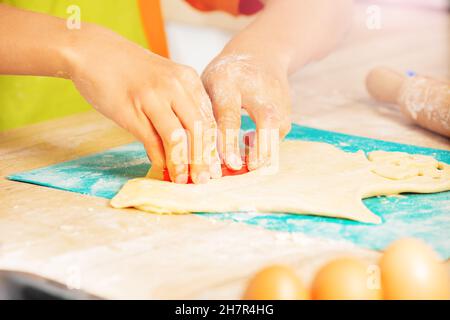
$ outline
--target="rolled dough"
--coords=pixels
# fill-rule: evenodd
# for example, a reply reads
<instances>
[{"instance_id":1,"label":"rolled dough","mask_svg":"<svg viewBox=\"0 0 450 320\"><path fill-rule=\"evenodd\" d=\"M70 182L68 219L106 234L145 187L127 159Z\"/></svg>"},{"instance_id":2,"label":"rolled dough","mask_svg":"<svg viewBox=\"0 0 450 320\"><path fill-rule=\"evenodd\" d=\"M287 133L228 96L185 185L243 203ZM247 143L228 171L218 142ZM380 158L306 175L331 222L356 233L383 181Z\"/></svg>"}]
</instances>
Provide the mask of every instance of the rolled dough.
<instances>
[{"instance_id":1,"label":"rolled dough","mask_svg":"<svg viewBox=\"0 0 450 320\"><path fill-rule=\"evenodd\" d=\"M111 205L116 208L134 207L149 212L164 214L175 214L209 212L275 212L316 215L349 219L369 223L380 223L381 219L364 206L362 199L375 196L398 194L403 192L430 193L450 190L450 166L427 156L405 154L407 153L377 151L370 153L367 158L362 151L355 153L348 153L328 144L315 142L295 141L286 141L280 145L279 171L269 176L264 170L256 170L243 175L223 177L202 185L185 185L146 178L131 179L111 201Z\"/></svg>"}]
</instances>

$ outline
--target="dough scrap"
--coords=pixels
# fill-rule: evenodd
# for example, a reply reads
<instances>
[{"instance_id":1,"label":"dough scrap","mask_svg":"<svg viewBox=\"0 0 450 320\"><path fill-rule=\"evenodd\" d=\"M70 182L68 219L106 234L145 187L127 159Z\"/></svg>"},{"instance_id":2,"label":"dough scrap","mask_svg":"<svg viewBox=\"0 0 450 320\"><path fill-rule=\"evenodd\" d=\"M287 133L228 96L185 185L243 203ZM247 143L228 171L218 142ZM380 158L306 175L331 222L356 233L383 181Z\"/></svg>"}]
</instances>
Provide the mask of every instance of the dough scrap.
<instances>
[{"instance_id":1,"label":"dough scrap","mask_svg":"<svg viewBox=\"0 0 450 320\"><path fill-rule=\"evenodd\" d=\"M443 174L443 164L440 163L435 159L431 157L422 155L415 155L399 152L393 152L375 151L369 154L369 160L375 163L377 165L373 168L373 172L387 178L399 180L410 178L423 175L434 178L440 178ZM401 170L398 170L400 166Z\"/></svg>"},{"instance_id":2,"label":"dough scrap","mask_svg":"<svg viewBox=\"0 0 450 320\"><path fill-rule=\"evenodd\" d=\"M304 214L343 218L368 223L381 223L381 219L373 213L363 204L362 199L375 196L397 194L405 192L424 193L432 193L450 190L450 166L427 156L405 154L407 153L377 151L370 153L368 157L361 151L354 153L347 153L329 144L303 141L285 141L280 146L279 171L271 175L260 169L243 175L223 177L202 185L185 185L146 178L131 179L110 202L114 208L134 207L149 212L163 214L179 214L209 212L272 212Z\"/></svg>"}]
</instances>

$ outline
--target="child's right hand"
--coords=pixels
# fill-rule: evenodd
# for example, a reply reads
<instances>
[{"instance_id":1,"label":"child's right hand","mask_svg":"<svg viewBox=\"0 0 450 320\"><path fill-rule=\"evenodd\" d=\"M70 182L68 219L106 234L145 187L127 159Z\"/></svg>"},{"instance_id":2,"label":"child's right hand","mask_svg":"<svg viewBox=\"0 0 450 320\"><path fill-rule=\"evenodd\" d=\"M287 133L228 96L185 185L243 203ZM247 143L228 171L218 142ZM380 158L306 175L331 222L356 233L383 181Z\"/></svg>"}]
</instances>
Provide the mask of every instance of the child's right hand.
<instances>
[{"instance_id":1,"label":"child's right hand","mask_svg":"<svg viewBox=\"0 0 450 320\"><path fill-rule=\"evenodd\" d=\"M187 183L189 172L194 183L205 183L211 178L221 177L221 166L216 147L216 125L212 111L211 103L199 77L193 69L170 61L146 50L112 32L100 27L85 24L74 38L66 52L70 67L70 77L79 91L92 106L130 132L142 142L152 162L152 170L167 168L172 181L179 183Z\"/></svg>"}]
</instances>

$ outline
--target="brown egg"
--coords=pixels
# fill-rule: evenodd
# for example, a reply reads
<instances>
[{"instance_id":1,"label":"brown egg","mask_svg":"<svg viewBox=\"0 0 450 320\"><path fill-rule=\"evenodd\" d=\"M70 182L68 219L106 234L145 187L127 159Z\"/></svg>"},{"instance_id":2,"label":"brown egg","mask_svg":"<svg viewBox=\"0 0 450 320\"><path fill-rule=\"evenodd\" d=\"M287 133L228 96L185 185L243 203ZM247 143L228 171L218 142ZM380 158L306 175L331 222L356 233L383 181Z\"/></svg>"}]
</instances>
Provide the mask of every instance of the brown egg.
<instances>
[{"instance_id":1,"label":"brown egg","mask_svg":"<svg viewBox=\"0 0 450 320\"><path fill-rule=\"evenodd\" d=\"M450 299L450 284L449 273L443 262L441 262L437 254L428 246L420 240L407 238L396 241L387 248L380 260L381 275L384 299L413 299L417 300L428 299Z\"/></svg>"},{"instance_id":2,"label":"brown egg","mask_svg":"<svg viewBox=\"0 0 450 320\"><path fill-rule=\"evenodd\" d=\"M267 267L258 272L250 281L242 299L249 300L304 300L309 299L309 293L295 273L294 270L289 267L280 265L276 265Z\"/></svg>"},{"instance_id":3,"label":"brown egg","mask_svg":"<svg viewBox=\"0 0 450 320\"><path fill-rule=\"evenodd\" d=\"M321 268L315 277L312 287L312 298L318 300L377 300L381 299L379 268L375 265L370 265L360 260L353 258L340 258L330 262Z\"/></svg>"}]
</instances>

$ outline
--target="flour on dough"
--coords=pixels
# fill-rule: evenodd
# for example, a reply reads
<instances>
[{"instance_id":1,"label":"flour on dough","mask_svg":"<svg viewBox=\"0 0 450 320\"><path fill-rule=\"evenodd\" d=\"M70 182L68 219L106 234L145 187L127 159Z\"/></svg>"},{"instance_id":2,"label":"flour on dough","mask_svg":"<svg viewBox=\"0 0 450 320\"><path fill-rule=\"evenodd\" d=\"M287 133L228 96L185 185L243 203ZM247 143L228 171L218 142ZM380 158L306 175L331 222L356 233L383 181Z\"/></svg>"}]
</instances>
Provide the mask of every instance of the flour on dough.
<instances>
[{"instance_id":1,"label":"flour on dough","mask_svg":"<svg viewBox=\"0 0 450 320\"><path fill-rule=\"evenodd\" d=\"M276 174L267 175L264 170L256 170L243 175L223 177L202 185L185 185L145 178L131 179L111 201L111 205L116 208L134 207L149 212L164 214L177 214L199 212L274 212L316 215L349 219L369 223L380 223L382 219L373 213L363 204L362 199L375 196L398 194L403 192L430 193L450 190L450 166L439 162L431 157L395 152L391 153L380 151L371 152L367 158L362 151L355 153L347 153L329 144L303 141L285 141L280 146L279 169Z\"/></svg>"}]
</instances>

